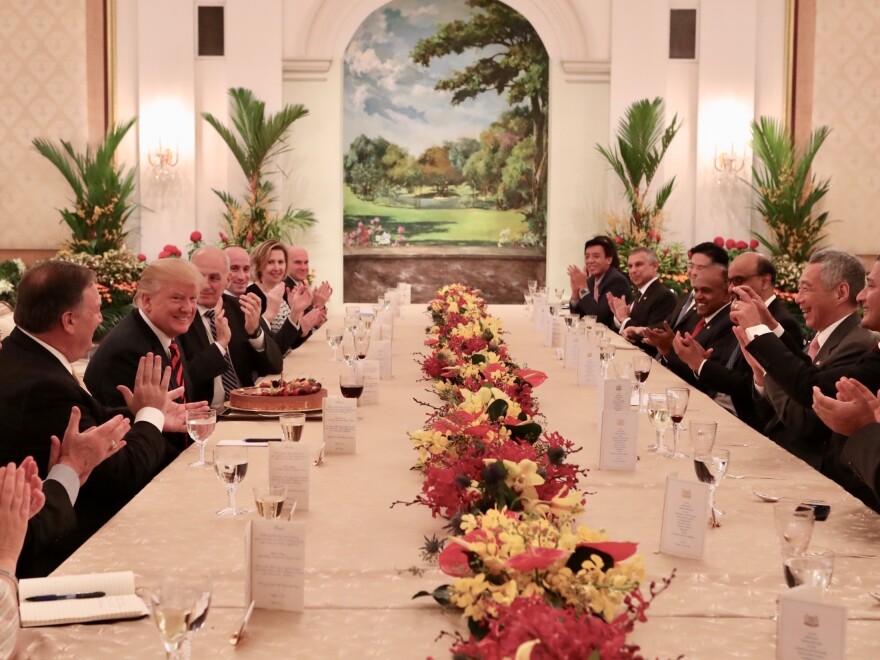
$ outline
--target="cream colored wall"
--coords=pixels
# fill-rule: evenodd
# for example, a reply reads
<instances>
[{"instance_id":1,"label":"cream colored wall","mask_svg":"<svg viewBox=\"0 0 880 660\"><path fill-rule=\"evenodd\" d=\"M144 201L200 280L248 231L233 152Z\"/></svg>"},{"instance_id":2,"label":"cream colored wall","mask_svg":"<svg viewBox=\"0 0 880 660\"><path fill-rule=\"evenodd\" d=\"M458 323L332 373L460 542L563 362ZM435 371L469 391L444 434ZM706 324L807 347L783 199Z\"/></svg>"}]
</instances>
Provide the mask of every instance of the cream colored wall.
<instances>
[{"instance_id":1,"label":"cream colored wall","mask_svg":"<svg viewBox=\"0 0 880 660\"><path fill-rule=\"evenodd\" d=\"M26 2L4 1L0 7L0 249L54 249L70 235L56 209L67 206L69 195L67 185L51 164L36 153L30 142L35 137L68 139L79 150L86 145L88 133L85 0L30 0Z\"/></svg>"},{"instance_id":2,"label":"cream colored wall","mask_svg":"<svg viewBox=\"0 0 880 660\"><path fill-rule=\"evenodd\" d=\"M877 210L875 203L880 196L880 128L877 123L880 112L880 4L874 0L818 0L816 18L813 126L828 125L832 131L815 161L814 172L821 177L832 177L826 206L832 219L840 221L829 225L830 243L839 248L858 254L880 254L880 235L877 231Z\"/></svg>"}]
</instances>

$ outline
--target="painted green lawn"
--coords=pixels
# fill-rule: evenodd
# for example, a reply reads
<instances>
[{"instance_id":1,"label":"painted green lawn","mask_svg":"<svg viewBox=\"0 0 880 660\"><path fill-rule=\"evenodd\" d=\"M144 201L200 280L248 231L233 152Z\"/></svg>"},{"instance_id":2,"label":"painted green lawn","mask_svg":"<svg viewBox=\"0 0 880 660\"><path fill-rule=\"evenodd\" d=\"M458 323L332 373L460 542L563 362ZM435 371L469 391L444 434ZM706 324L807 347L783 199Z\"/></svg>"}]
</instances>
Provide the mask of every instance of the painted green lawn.
<instances>
[{"instance_id":1,"label":"painted green lawn","mask_svg":"<svg viewBox=\"0 0 880 660\"><path fill-rule=\"evenodd\" d=\"M497 245L500 232L509 227L511 240L517 240L527 228L523 215L517 211L503 211L476 209L418 209L387 206L359 199L346 185L344 195L344 231L350 232L361 222L368 223L375 217L379 218L384 229L394 235L400 225L405 228L406 244L414 244Z\"/></svg>"}]
</instances>

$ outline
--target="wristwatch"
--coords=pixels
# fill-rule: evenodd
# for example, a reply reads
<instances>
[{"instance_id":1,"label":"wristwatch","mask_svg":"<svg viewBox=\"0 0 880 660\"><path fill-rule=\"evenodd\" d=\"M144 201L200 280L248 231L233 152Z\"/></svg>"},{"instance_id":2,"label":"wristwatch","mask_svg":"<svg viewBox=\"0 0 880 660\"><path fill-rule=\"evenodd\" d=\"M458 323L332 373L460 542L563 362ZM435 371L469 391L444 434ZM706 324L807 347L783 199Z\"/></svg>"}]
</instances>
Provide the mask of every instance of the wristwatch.
<instances>
[{"instance_id":1,"label":"wristwatch","mask_svg":"<svg viewBox=\"0 0 880 660\"><path fill-rule=\"evenodd\" d=\"M257 339L261 336L263 331L262 327L258 325L257 329L254 333L249 335L249 339Z\"/></svg>"}]
</instances>

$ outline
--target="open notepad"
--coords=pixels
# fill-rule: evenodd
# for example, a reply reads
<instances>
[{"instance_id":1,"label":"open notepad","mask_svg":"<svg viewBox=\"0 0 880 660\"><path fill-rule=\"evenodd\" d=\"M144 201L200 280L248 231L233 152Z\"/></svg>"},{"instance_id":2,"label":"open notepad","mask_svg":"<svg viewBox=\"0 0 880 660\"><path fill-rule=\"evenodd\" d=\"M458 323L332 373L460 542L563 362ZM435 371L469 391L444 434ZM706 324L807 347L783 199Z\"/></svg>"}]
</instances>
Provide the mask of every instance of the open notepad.
<instances>
[{"instance_id":1,"label":"open notepad","mask_svg":"<svg viewBox=\"0 0 880 660\"><path fill-rule=\"evenodd\" d=\"M127 571L29 579L22 579L19 584L20 616L22 627L46 626L95 621L139 618L148 614L145 604L135 593L134 572ZM106 593L103 597L28 603L27 598L52 594L72 594L98 591Z\"/></svg>"}]
</instances>

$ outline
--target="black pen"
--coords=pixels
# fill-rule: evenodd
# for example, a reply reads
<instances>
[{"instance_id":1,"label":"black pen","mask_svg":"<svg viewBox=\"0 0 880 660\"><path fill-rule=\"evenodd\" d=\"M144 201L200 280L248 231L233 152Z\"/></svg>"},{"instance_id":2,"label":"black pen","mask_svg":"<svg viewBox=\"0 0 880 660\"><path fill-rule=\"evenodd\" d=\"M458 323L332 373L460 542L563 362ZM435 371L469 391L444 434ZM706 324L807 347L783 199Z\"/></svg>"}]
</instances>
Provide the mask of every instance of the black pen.
<instances>
[{"instance_id":1,"label":"black pen","mask_svg":"<svg viewBox=\"0 0 880 660\"><path fill-rule=\"evenodd\" d=\"M271 438L265 437L263 438L245 438L244 441L246 443L257 443L280 442L282 439L273 437Z\"/></svg>"},{"instance_id":2,"label":"black pen","mask_svg":"<svg viewBox=\"0 0 880 660\"><path fill-rule=\"evenodd\" d=\"M52 594L28 597L25 600L29 602L43 602L64 600L98 598L103 597L106 595L104 591L96 591L94 592L89 592L66 594Z\"/></svg>"}]
</instances>

